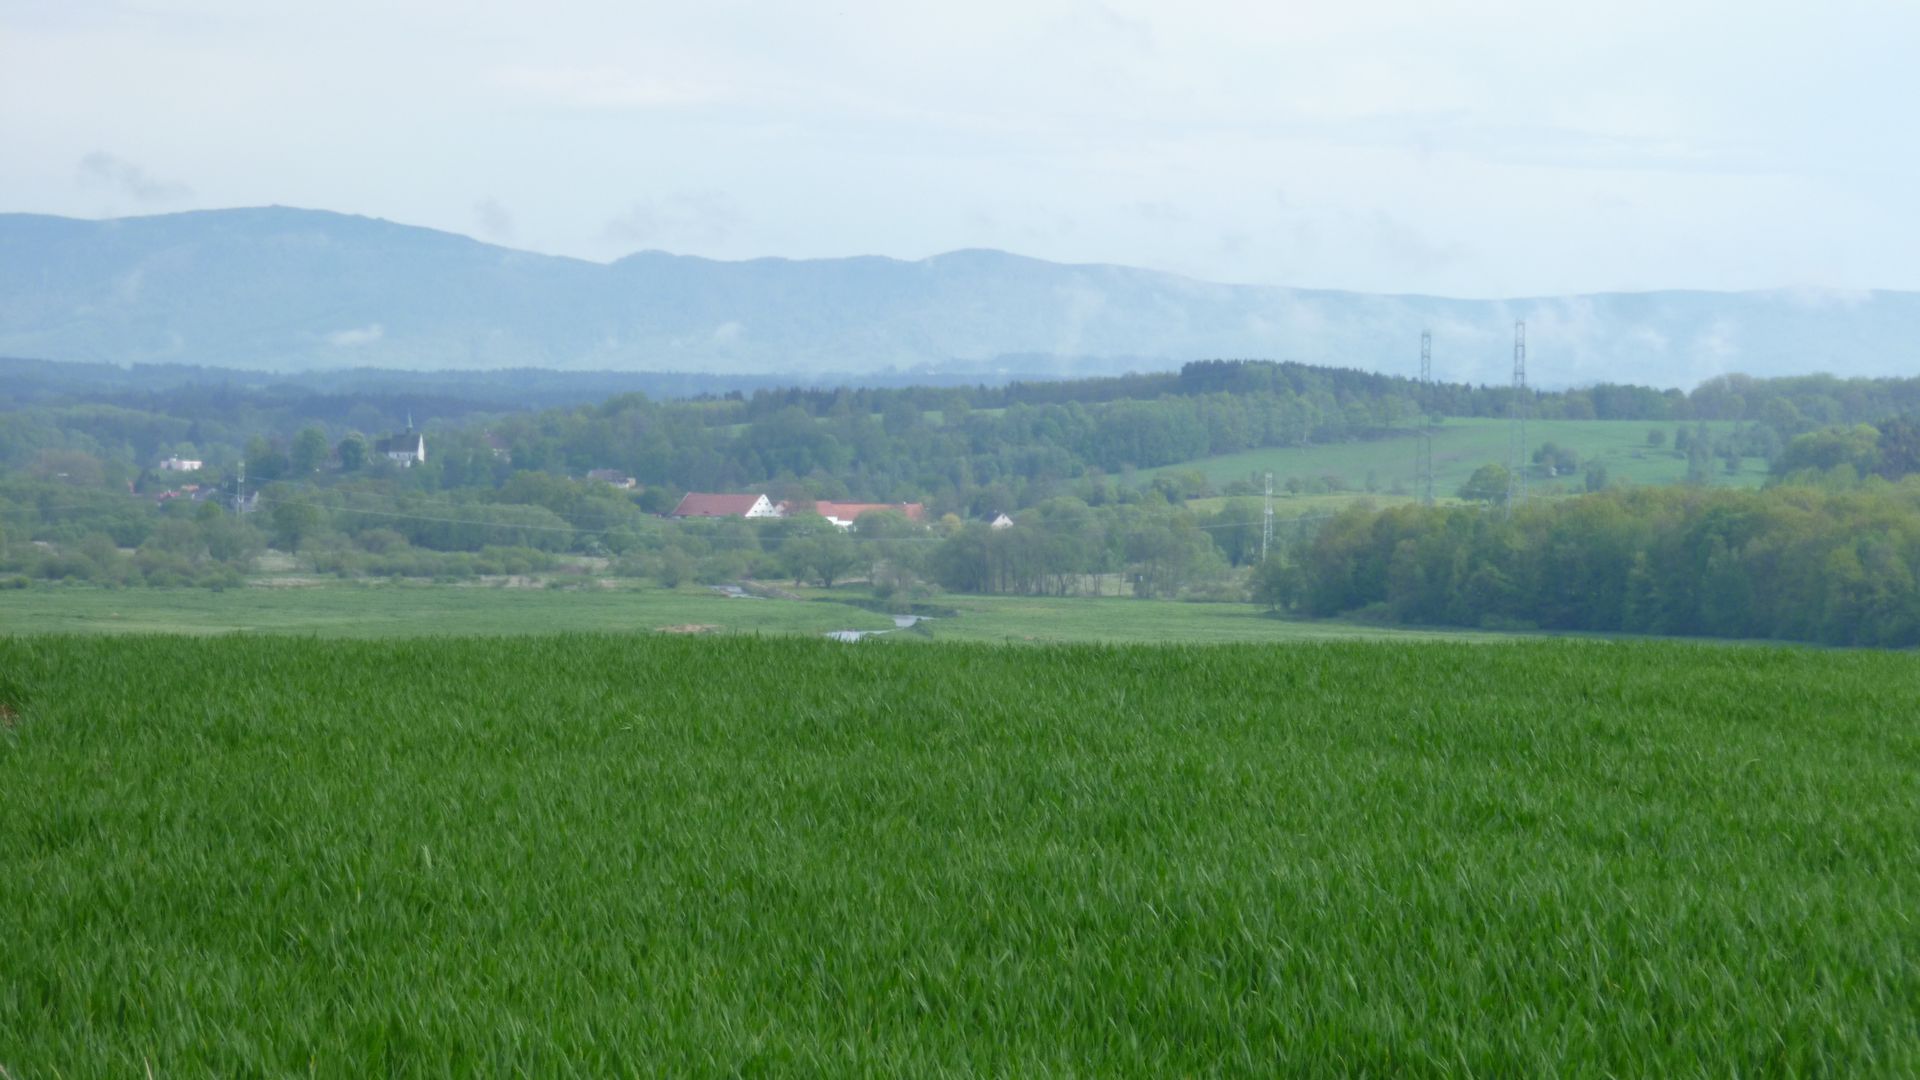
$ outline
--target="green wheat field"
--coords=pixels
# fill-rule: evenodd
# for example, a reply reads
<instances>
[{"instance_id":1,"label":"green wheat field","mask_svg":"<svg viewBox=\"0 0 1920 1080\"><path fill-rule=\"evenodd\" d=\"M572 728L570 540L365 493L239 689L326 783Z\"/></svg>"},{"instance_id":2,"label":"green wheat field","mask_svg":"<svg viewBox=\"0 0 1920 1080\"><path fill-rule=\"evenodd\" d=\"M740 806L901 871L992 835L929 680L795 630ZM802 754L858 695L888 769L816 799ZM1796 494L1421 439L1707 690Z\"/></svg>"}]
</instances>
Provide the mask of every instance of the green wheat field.
<instances>
[{"instance_id":1,"label":"green wheat field","mask_svg":"<svg viewBox=\"0 0 1920 1080\"><path fill-rule=\"evenodd\" d=\"M793 637L576 634L481 638L45 636L0 638L0 1064L10 1077L874 1074L1109 1075L1912 1075L1920 1064L1920 656L1563 640L1498 645L1358 642L1252 646L844 644Z\"/></svg>"}]
</instances>

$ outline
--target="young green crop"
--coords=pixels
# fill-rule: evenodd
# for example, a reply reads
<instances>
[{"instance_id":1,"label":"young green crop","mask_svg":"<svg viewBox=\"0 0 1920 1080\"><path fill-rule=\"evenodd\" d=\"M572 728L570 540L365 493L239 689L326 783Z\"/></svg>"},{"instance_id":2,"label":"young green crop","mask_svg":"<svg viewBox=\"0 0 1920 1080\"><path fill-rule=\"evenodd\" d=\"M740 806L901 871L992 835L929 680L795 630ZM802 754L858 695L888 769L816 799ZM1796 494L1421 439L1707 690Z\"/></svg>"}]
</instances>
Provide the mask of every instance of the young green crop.
<instances>
[{"instance_id":1,"label":"young green crop","mask_svg":"<svg viewBox=\"0 0 1920 1080\"><path fill-rule=\"evenodd\" d=\"M316 1073L324 1075L731 1073L1254 1074L1903 1074L1920 1070L1920 926L1911 917L1920 888L1920 660L1912 655L1597 643L1143 647L848 646L801 639L569 635L488 639L0 638L0 682L16 715L0 738L0 1062L12 1077Z\"/></svg>"}]
</instances>

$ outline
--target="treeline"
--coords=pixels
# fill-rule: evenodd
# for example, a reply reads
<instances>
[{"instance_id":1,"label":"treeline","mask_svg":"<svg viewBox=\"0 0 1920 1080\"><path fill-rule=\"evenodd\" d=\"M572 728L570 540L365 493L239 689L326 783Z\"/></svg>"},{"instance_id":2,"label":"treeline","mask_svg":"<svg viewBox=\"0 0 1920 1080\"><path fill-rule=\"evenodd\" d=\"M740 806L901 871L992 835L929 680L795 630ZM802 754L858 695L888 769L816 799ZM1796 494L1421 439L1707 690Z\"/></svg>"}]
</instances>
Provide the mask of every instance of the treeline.
<instances>
[{"instance_id":1,"label":"treeline","mask_svg":"<svg viewBox=\"0 0 1920 1080\"><path fill-rule=\"evenodd\" d=\"M639 392L656 398L739 397L752 391L793 386L793 375L692 372L567 371L535 368L435 371L363 368L294 372L271 372L177 364L113 364L0 357L0 410L41 405L101 403L169 411L224 388L250 393L258 402L283 404L298 412L300 398L347 398L385 404L403 413L410 408L424 420L468 413L563 407L600 401L617 394ZM812 377L810 385L832 387L858 382L872 386L966 386L980 381L977 372L915 370L852 374L824 372ZM998 370L1050 370L1049 357L1031 357L1027 367L992 364Z\"/></svg>"},{"instance_id":2,"label":"treeline","mask_svg":"<svg viewBox=\"0 0 1920 1080\"><path fill-rule=\"evenodd\" d=\"M580 475L591 469L618 469L644 485L642 508L657 513L680 491L766 487L815 498L927 501L963 517L1036 505L1063 492L1066 484L1256 448L1347 441L1403 430L1429 416L1505 416L1509 390L1443 383L1426 389L1408 379L1294 364L1209 361L1168 373L1000 386L773 390L679 402L626 393L594 405L473 415L432 426L427 464L398 476L367 457L372 441L405 423L408 398L275 397L275 392L232 385L197 390L169 389L161 412L99 402L36 406L0 414L0 469L78 484L153 489L180 479L147 472L158 458L175 454L207 461L206 482L228 483L244 459L255 479L329 482L338 475L375 475L396 491L435 492L499 488L519 472ZM1608 385L1532 396L1528 411L1538 418L1628 419L1680 424L1706 418L1742 421L1742 445L1719 449L1772 459L1789 440L1828 424L1879 423L1920 406L1920 380L1752 379L1730 375L1688 393Z\"/></svg>"},{"instance_id":3,"label":"treeline","mask_svg":"<svg viewBox=\"0 0 1920 1080\"><path fill-rule=\"evenodd\" d=\"M33 580L82 582L111 586L195 586L219 589L240 586L268 541L252 523L211 503L174 515L147 514L132 520L107 512L66 517L51 534L58 540L20 540L18 506L0 502L0 586L22 587Z\"/></svg>"},{"instance_id":4,"label":"treeline","mask_svg":"<svg viewBox=\"0 0 1920 1080\"><path fill-rule=\"evenodd\" d=\"M1907 417L1892 417L1873 424L1835 425L1795 437L1771 463L1774 476L1793 482L1843 488L1870 476L1893 481L1920 471L1920 424Z\"/></svg>"},{"instance_id":5,"label":"treeline","mask_svg":"<svg viewBox=\"0 0 1920 1080\"><path fill-rule=\"evenodd\" d=\"M1834 644L1908 647L1920 644L1920 479L1839 491L1785 485L1756 492L1648 487L1525 504L1512 514L1472 508L1353 508L1334 517L1309 542L1256 576L1256 596L1270 605L1319 616L1368 611L1412 624L1782 639Z\"/></svg>"}]
</instances>

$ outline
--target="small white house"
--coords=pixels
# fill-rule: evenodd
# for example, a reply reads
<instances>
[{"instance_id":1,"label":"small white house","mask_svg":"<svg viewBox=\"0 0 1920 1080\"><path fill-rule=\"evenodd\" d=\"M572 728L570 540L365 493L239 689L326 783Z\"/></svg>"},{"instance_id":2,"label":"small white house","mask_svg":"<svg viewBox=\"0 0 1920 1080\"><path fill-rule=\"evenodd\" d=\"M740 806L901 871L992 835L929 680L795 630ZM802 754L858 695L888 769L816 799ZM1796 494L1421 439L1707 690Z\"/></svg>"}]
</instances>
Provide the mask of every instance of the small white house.
<instances>
[{"instance_id":1,"label":"small white house","mask_svg":"<svg viewBox=\"0 0 1920 1080\"><path fill-rule=\"evenodd\" d=\"M187 459L176 456L172 456L160 462L159 467L162 471L189 472L199 471L203 467L204 461L195 459Z\"/></svg>"},{"instance_id":2,"label":"small white house","mask_svg":"<svg viewBox=\"0 0 1920 1080\"><path fill-rule=\"evenodd\" d=\"M989 527L994 530L1003 530L1013 527L1014 523L1013 519L1003 512L995 515L989 522Z\"/></svg>"}]
</instances>

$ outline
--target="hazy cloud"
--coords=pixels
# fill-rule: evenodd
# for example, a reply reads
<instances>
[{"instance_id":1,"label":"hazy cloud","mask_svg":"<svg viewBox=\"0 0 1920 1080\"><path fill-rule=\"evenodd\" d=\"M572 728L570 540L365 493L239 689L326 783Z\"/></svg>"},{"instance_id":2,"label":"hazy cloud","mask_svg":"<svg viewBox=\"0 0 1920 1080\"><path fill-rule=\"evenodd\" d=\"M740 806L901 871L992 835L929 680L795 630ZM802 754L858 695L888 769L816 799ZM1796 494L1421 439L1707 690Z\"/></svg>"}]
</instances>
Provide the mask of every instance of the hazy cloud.
<instances>
[{"instance_id":1,"label":"hazy cloud","mask_svg":"<svg viewBox=\"0 0 1920 1080\"><path fill-rule=\"evenodd\" d=\"M1145 17L1128 15L1108 4L1095 1L1079 5L1057 23L1057 31L1068 38L1108 40L1140 53L1150 52L1154 48L1156 36L1151 21Z\"/></svg>"},{"instance_id":2,"label":"hazy cloud","mask_svg":"<svg viewBox=\"0 0 1920 1080\"><path fill-rule=\"evenodd\" d=\"M584 0L545 5L368 0L296 5L198 0L0 0L0 208L80 216L192 205L308 205L508 239L499 217L474 206L483 194L511 203L511 243L554 254L607 259L646 244L722 257L926 254L994 244L1046 259L1173 268L1204 278L1483 297L1669 287L1766 289L1797 282L1848 288L1920 288L1919 140L1894 138L1920 88L1920 4L1846 0L1841 5L1620 2L1556 6L1550 19L1525 0L1358 0L1334 5L1198 0L1175 11L1151 0L982 0L963 6L856 0L810 5ZM1253 238L1244 249L1217 241L1234 230ZM337 79L340 56L353 57L354 78Z\"/></svg>"},{"instance_id":3,"label":"hazy cloud","mask_svg":"<svg viewBox=\"0 0 1920 1080\"><path fill-rule=\"evenodd\" d=\"M513 239L516 231L513 216L498 200L489 197L475 204L473 210L475 224L480 234L490 239L505 241Z\"/></svg>"},{"instance_id":4,"label":"hazy cloud","mask_svg":"<svg viewBox=\"0 0 1920 1080\"><path fill-rule=\"evenodd\" d=\"M1797 307L1817 310L1837 307L1844 308L1854 308L1870 303L1873 299L1873 291L1860 289L1842 289L1800 285L1782 290L1786 299Z\"/></svg>"},{"instance_id":5,"label":"hazy cloud","mask_svg":"<svg viewBox=\"0 0 1920 1080\"><path fill-rule=\"evenodd\" d=\"M178 201L192 197L192 190L184 184L155 178L139 165L104 151L93 151L80 158L77 173L81 186L109 189L143 203L160 203Z\"/></svg>"},{"instance_id":6,"label":"hazy cloud","mask_svg":"<svg viewBox=\"0 0 1920 1080\"><path fill-rule=\"evenodd\" d=\"M1385 256L1423 273L1440 269L1466 258L1469 254L1464 245L1435 241L1410 224L1383 210L1377 210L1366 218L1366 229L1375 248Z\"/></svg>"},{"instance_id":7,"label":"hazy cloud","mask_svg":"<svg viewBox=\"0 0 1920 1080\"><path fill-rule=\"evenodd\" d=\"M1147 200L1133 203L1131 209L1143 220L1159 223L1176 223L1188 220L1188 215L1180 206L1169 200Z\"/></svg>"},{"instance_id":8,"label":"hazy cloud","mask_svg":"<svg viewBox=\"0 0 1920 1080\"><path fill-rule=\"evenodd\" d=\"M338 347L357 347L371 344L384 338L384 327L377 323L365 327L338 331L327 336L328 344Z\"/></svg>"},{"instance_id":9,"label":"hazy cloud","mask_svg":"<svg viewBox=\"0 0 1920 1080\"><path fill-rule=\"evenodd\" d=\"M725 242L741 221L741 214L733 199L724 192L709 190L679 192L657 199L637 200L626 211L605 223L604 232L609 239L622 244L642 246L680 244L713 245Z\"/></svg>"},{"instance_id":10,"label":"hazy cloud","mask_svg":"<svg viewBox=\"0 0 1920 1080\"><path fill-rule=\"evenodd\" d=\"M542 67L516 66L499 69L492 77L496 85L545 103L578 108L651 108L694 105L714 101L723 96L719 88L702 82L640 73L618 65Z\"/></svg>"}]
</instances>

